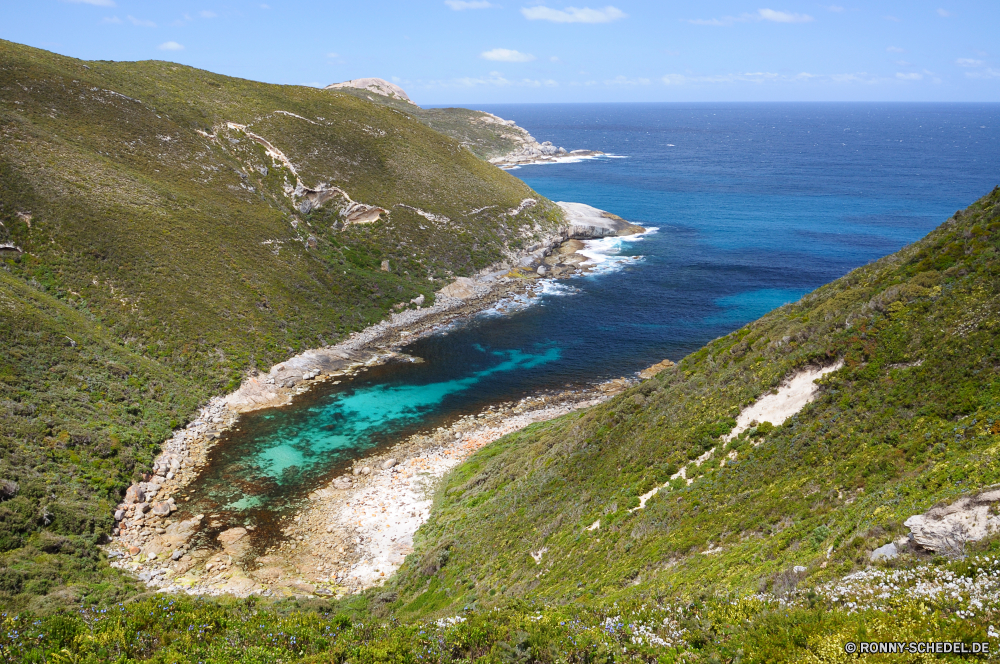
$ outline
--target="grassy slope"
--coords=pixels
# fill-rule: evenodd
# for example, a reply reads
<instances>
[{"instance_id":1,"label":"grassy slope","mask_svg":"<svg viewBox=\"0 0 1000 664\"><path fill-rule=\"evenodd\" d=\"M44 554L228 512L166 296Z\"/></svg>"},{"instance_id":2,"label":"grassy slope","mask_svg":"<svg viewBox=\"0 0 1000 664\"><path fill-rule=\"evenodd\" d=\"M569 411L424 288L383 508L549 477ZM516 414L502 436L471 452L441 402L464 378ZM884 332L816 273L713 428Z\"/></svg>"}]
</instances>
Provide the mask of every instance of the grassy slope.
<instances>
[{"instance_id":1,"label":"grassy slope","mask_svg":"<svg viewBox=\"0 0 1000 664\"><path fill-rule=\"evenodd\" d=\"M30 612L0 615L0 657L9 661L418 662L760 662L937 661L940 657L900 655L856 656L844 653L846 642L985 641L1000 612L1000 535L972 547L966 560L902 558L846 582L818 583L865 563L864 552L897 532L900 519L932 502L993 481L997 472L995 308L1000 194L996 192L912 247L820 289L801 302L778 310L683 360L677 371L648 382L602 407L539 426L491 445L449 479L421 548L396 585L338 602L319 600L280 601L156 597L98 609L38 617ZM822 396L784 427L756 432L760 447L737 444L741 459L725 469L710 468L688 489L679 485L630 516L623 512L652 477L699 453L736 412L797 365L843 356L847 368L829 378ZM779 573L797 561L808 567L804 589L785 596L796 577ZM543 566L535 566L526 553L543 543L550 547ZM603 527L593 534L580 529L599 513ZM413 614L461 613L436 623ZM710 541L723 547L721 554L700 555ZM771 594L758 594L760 579L770 579ZM829 563L822 553L830 542L834 548Z\"/></svg>"},{"instance_id":2,"label":"grassy slope","mask_svg":"<svg viewBox=\"0 0 1000 664\"><path fill-rule=\"evenodd\" d=\"M110 530L109 509L133 475L146 467L170 428L183 423L206 397L233 387L248 368L267 366L305 348L322 345L383 318L393 305L424 293L430 300L449 275L477 271L559 223L557 210L518 180L479 160L453 140L396 111L343 93L248 82L162 62L88 63L0 41L0 244L11 241L26 252L20 257L0 256L0 480L20 484L16 498L0 502L0 602L19 604L80 579L96 555L93 544ZM244 124L289 156L305 186L341 186L353 199L390 210L378 223L342 227L339 211L326 207L302 215L284 191L296 178L228 122ZM529 196L542 203L513 218L502 213ZM36 554L45 548L54 554L60 570L35 564ZM400 203L450 219L433 223ZM44 539L55 534L78 539L57 546Z\"/></svg>"},{"instance_id":3,"label":"grassy slope","mask_svg":"<svg viewBox=\"0 0 1000 664\"><path fill-rule=\"evenodd\" d=\"M400 615L434 615L476 602L480 607L505 597L528 596L554 602L607 602L626 599L785 589L799 580L790 567L804 565L808 584L835 578L867 563L868 552L905 532L901 522L938 502L1000 481L1000 317L1000 192L996 190L915 244L825 286L704 347L664 373L601 406L531 427L487 447L451 474L396 583ZM668 479L682 464L715 446L743 409L803 365L831 363L843 357L846 366L825 379L820 397L781 427L762 427L734 442L739 460L718 468L719 452L701 467L692 486L678 479L636 513L637 496ZM540 565L528 553L548 547ZM600 530L585 530L599 518Z\"/></svg>"},{"instance_id":4,"label":"grassy slope","mask_svg":"<svg viewBox=\"0 0 1000 664\"><path fill-rule=\"evenodd\" d=\"M489 122L481 122L480 119L487 116L485 112L461 108L422 108L413 104L369 91L350 88L341 88L342 92L393 108L409 115L433 129L454 139L467 147L476 155L485 160L505 155L516 149L520 148L522 135L520 130Z\"/></svg>"}]
</instances>

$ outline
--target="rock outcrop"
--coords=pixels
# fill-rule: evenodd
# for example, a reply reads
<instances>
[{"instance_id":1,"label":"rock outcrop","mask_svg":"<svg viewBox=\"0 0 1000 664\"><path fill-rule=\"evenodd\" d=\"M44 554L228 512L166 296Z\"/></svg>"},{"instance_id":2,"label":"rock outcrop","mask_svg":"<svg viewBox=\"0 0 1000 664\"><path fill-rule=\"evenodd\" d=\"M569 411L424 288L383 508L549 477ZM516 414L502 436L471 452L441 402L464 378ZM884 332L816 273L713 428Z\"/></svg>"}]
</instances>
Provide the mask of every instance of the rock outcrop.
<instances>
[{"instance_id":1,"label":"rock outcrop","mask_svg":"<svg viewBox=\"0 0 1000 664\"><path fill-rule=\"evenodd\" d=\"M366 90L377 94L413 104L412 100L408 96L404 90L398 86L381 78L359 78L326 86L325 89L352 88Z\"/></svg>"},{"instance_id":2,"label":"rock outcrop","mask_svg":"<svg viewBox=\"0 0 1000 664\"><path fill-rule=\"evenodd\" d=\"M521 165L553 162L566 159L599 156L604 152L585 150L575 150L569 151L562 147L555 146L549 141L540 143L526 130L516 125L514 121L506 120L490 113L483 112L473 121L486 125L492 125L499 129L504 138L516 146L504 154L489 159L490 163L502 167L512 167Z\"/></svg>"},{"instance_id":3,"label":"rock outcrop","mask_svg":"<svg viewBox=\"0 0 1000 664\"><path fill-rule=\"evenodd\" d=\"M909 517L904 523L911 531L911 539L921 547L935 552L956 555L962 554L966 544L978 541L997 531L1000 526L1000 516L994 514L994 509L1000 501L1000 489L994 489L974 496L964 497L949 505L935 507L922 514Z\"/></svg>"},{"instance_id":4,"label":"rock outcrop","mask_svg":"<svg viewBox=\"0 0 1000 664\"><path fill-rule=\"evenodd\" d=\"M589 239L602 237L631 235L646 231L643 227L630 223L615 215L586 204L566 202L557 202L564 213L568 227L568 237L582 239Z\"/></svg>"}]
</instances>

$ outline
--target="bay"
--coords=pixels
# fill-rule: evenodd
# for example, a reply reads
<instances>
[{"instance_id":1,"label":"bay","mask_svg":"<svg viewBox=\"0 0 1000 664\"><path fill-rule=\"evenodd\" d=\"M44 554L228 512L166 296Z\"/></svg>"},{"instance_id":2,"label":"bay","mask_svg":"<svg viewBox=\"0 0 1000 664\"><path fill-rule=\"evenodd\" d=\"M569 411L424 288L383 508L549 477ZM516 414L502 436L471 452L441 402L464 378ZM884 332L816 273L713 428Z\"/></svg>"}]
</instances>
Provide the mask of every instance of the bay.
<instances>
[{"instance_id":1,"label":"bay","mask_svg":"<svg viewBox=\"0 0 1000 664\"><path fill-rule=\"evenodd\" d=\"M184 511L220 514L226 523L244 523L272 533L308 492L344 470L352 460L414 432L438 426L497 402L631 374L665 358L676 360L770 310L917 239L991 189L1000 177L1000 104L605 104L601 105L527 105L482 107L528 129L535 137L564 147L600 150L609 155L573 163L524 166L511 172L547 198L591 204L654 230L637 238L604 240L591 247L600 264L590 275L548 284L539 301L508 314L491 313L410 345L405 351L426 361L382 365L343 385L318 388L287 407L246 415L212 452L209 465L192 486L195 498Z\"/></svg>"}]
</instances>

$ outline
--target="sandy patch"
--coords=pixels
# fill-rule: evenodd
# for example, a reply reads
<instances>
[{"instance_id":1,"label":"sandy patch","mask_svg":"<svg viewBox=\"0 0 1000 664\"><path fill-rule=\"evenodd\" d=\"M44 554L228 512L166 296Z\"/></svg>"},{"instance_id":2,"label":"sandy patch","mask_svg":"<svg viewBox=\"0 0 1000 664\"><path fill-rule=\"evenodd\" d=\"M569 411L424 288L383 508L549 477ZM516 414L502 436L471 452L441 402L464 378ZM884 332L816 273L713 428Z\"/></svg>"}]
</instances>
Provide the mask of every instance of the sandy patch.
<instances>
[{"instance_id":1,"label":"sandy patch","mask_svg":"<svg viewBox=\"0 0 1000 664\"><path fill-rule=\"evenodd\" d=\"M380 585L398 569L413 550L413 536L429 516L433 494L444 475L478 450L506 435L536 422L544 421L605 401L611 394L594 389L526 399L492 408L477 415L464 417L452 425L429 434L418 434L377 456L357 461L354 470L369 469L371 474L352 474L335 480L309 497L311 501L286 531L292 545L282 546L268 558L269 564L297 571L321 592L340 595ZM390 469L381 467L398 460ZM330 545L334 540L347 543Z\"/></svg>"},{"instance_id":2,"label":"sandy patch","mask_svg":"<svg viewBox=\"0 0 1000 664\"><path fill-rule=\"evenodd\" d=\"M344 593L377 584L394 571L411 550L413 533L428 518L429 496L438 481L449 470L484 445L522 427L597 403L627 388L635 380L615 379L585 393L563 393L560 403L529 398L516 405L502 405L430 435L414 437L392 448L403 463L383 470L373 465L369 474L343 478L310 495L313 504L284 531L288 540L255 561L244 561L249 538L231 528L215 548L192 549L191 540L204 523L214 528L222 524L203 514L182 522L171 516L188 497L184 490L207 462L209 452L224 431L234 426L242 413L291 403L292 399L320 383L348 379L364 369L399 356L398 348L420 337L441 331L454 321L494 308L502 312L504 302L537 296L551 282L521 278L506 269L456 281L456 287L439 290L433 306L404 310L336 345L309 350L272 367L266 374L250 374L235 393L213 399L199 411L198 418L164 443L152 469L116 509L116 529L106 550L114 566L130 571L150 586L166 591L214 595ZM572 259L581 243L562 236L547 238L529 248L521 262L532 266L550 255ZM553 274L577 272L576 265L555 264Z\"/></svg>"},{"instance_id":3,"label":"sandy patch","mask_svg":"<svg viewBox=\"0 0 1000 664\"><path fill-rule=\"evenodd\" d=\"M814 382L825 375L843 367L843 361L839 361L833 365L822 368L811 368L803 370L786 379L775 393L763 396L756 402L742 411L737 419L737 423L733 430L723 438L723 442L729 442L757 423L769 422L775 426L781 425L790 417L796 414L816 397L820 388Z\"/></svg>"}]
</instances>

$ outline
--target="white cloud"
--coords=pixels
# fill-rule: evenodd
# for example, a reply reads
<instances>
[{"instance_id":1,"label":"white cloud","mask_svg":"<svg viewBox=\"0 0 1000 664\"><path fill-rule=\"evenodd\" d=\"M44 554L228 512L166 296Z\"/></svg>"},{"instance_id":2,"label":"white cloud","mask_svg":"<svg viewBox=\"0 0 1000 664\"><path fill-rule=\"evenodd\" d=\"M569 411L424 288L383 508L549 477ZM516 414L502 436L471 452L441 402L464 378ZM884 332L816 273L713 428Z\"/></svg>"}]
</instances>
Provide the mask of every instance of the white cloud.
<instances>
[{"instance_id":1,"label":"white cloud","mask_svg":"<svg viewBox=\"0 0 1000 664\"><path fill-rule=\"evenodd\" d=\"M958 65L964 67L980 67L984 65L984 61L976 59L964 58L959 58L954 62Z\"/></svg>"},{"instance_id":2,"label":"white cloud","mask_svg":"<svg viewBox=\"0 0 1000 664\"><path fill-rule=\"evenodd\" d=\"M845 8L842 6L835 5L831 5L829 6L825 6L824 8L831 12L839 13L843 12Z\"/></svg>"},{"instance_id":3,"label":"white cloud","mask_svg":"<svg viewBox=\"0 0 1000 664\"><path fill-rule=\"evenodd\" d=\"M482 58L493 61L519 63L531 61L535 59L534 55L519 52L515 50L500 48L496 48L479 54Z\"/></svg>"},{"instance_id":4,"label":"white cloud","mask_svg":"<svg viewBox=\"0 0 1000 664\"><path fill-rule=\"evenodd\" d=\"M457 79L453 82L462 87L474 87L484 85L488 85L498 87L506 87L511 85L511 81L507 79L499 72L494 71L490 73L488 78L474 78L468 77Z\"/></svg>"},{"instance_id":5,"label":"white cloud","mask_svg":"<svg viewBox=\"0 0 1000 664\"><path fill-rule=\"evenodd\" d=\"M325 55L329 58L336 58L340 57L338 53L334 52L330 52Z\"/></svg>"},{"instance_id":6,"label":"white cloud","mask_svg":"<svg viewBox=\"0 0 1000 664\"><path fill-rule=\"evenodd\" d=\"M130 15L126 18L134 25L142 27L148 27L155 28L156 24L150 20L139 19Z\"/></svg>"},{"instance_id":7,"label":"white cloud","mask_svg":"<svg viewBox=\"0 0 1000 664\"><path fill-rule=\"evenodd\" d=\"M703 19L688 19L687 22L696 25L702 25L719 27L730 26L736 23L754 22L763 20L781 23L804 23L816 20L811 15L784 12L763 8L754 14L744 13L739 16L725 16L721 18Z\"/></svg>"},{"instance_id":8,"label":"white cloud","mask_svg":"<svg viewBox=\"0 0 1000 664\"><path fill-rule=\"evenodd\" d=\"M115 7L116 3L112 0L64 0L67 2L78 4L87 4L95 6L106 7Z\"/></svg>"},{"instance_id":9,"label":"white cloud","mask_svg":"<svg viewBox=\"0 0 1000 664\"><path fill-rule=\"evenodd\" d=\"M258 6L262 9L265 10L271 9L269 8L271 7L267 4L263 4L263 3Z\"/></svg>"},{"instance_id":10,"label":"white cloud","mask_svg":"<svg viewBox=\"0 0 1000 664\"><path fill-rule=\"evenodd\" d=\"M923 79L923 74L919 73L906 73L896 72L896 78L900 80L911 81L917 81Z\"/></svg>"},{"instance_id":11,"label":"white cloud","mask_svg":"<svg viewBox=\"0 0 1000 664\"><path fill-rule=\"evenodd\" d=\"M559 57L557 56L550 56L549 61L555 63L557 63L561 61Z\"/></svg>"},{"instance_id":12,"label":"white cloud","mask_svg":"<svg viewBox=\"0 0 1000 664\"><path fill-rule=\"evenodd\" d=\"M560 23L606 23L628 17L623 11L613 6L608 6L602 9L567 7L562 10L552 9L543 5L527 8L522 8L521 12L528 20L545 20Z\"/></svg>"},{"instance_id":13,"label":"white cloud","mask_svg":"<svg viewBox=\"0 0 1000 664\"><path fill-rule=\"evenodd\" d=\"M1000 70L996 70L992 68L987 68L983 70L971 71L966 72L966 77L976 79L991 79L1000 78Z\"/></svg>"},{"instance_id":14,"label":"white cloud","mask_svg":"<svg viewBox=\"0 0 1000 664\"><path fill-rule=\"evenodd\" d=\"M949 17L953 15L952 13L942 8L938 8L936 12L939 16L944 17Z\"/></svg>"},{"instance_id":15,"label":"white cloud","mask_svg":"<svg viewBox=\"0 0 1000 664\"><path fill-rule=\"evenodd\" d=\"M481 9L490 8L496 6L485 0L445 0L444 4L445 4L455 11L460 11L470 9Z\"/></svg>"},{"instance_id":16,"label":"white cloud","mask_svg":"<svg viewBox=\"0 0 1000 664\"><path fill-rule=\"evenodd\" d=\"M805 14L790 13L768 9L759 9L758 13L761 18L765 20L782 23L799 23L810 22L814 20L812 16Z\"/></svg>"},{"instance_id":17,"label":"white cloud","mask_svg":"<svg viewBox=\"0 0 1000 664\"><path fill-rule=\"evenodd\" d=\"M441 88L508 87L525 87L530 88L555 87L560 84L553 79L541 80L526 78L515 80L506 78L501 72L493 71L486 77L468 77L452 79L422 80L413 82L413 86L419 88Z\"/></svg>"},{"instance_id":18,"label":"white cloud","mask_svg":"<svg viewBox=\"0 0 1000 664\"><path fill-rule=\"evenodd\" d=\"M184 46L174 41L169 41L159 45L157 49L168 51L179 51L184 49Z\"/></svg>"},{"instance_id":19,"label":"white cloud","mask_svg":"<svg viewBox=\"0 0 1000 664\"><path fill-rule=\"evenodd\" d=\"M207 10L203 10L199 12L200 17L207 19L209 19L217 17L217 14L211 11Z\"/></svg>"},{"instance_id":20,"label":"white cloud","mask_svg":"<svg viewBox=\"0 0 1000 664\"><path fill-rule=\"evenodd\" d=\"M874 84L888 80L874 77L864 72L828 75L822 75L805 72L801 72L797 74L785 74L770 72L743 72L730 74L712 75L668 74L659 79L665 85L672 86L694 84L724 84L747 83L762 85L767 84L782 85L834 83L839 84L849 84L853 83Z\"/></svg>"},{"instance_id":21,"label":"white cloud","mask_svg":"<svg viewBox=\"0 0 1000 664\"><path fill-rule=\"evenodd\" d=\"M900 60L896 61L897 66L908 67L912 66L912 63L908 61L903 60Z\"/></svg>"},{"instance_id":22,"label":"white cloud","mask_svg":"<svg viewBox=\"0 0 1000 664\"><path fill-rule=\"evenodd\" d=\"M725 26L729 26L736 22L744 22L748 20L749 15L745 15L742 17L735 17L727 16L720 19L688 19L687 22L696 25L714 26L718 27Z\"/></svg>"},{"instance_id":23,"label":"white cloud","mask_svg":"<svg viewBox=\"0 0 1000 664\"><path fill-rule=\"evenodd\" d=\"M887 15L883 17L883 18L888 21L895 22L902 22L902 20L897 17L889 15Z\"/></svg>"},{"instance_id":24,"label":"white cloud","mask_svg":"<svg viewBox=\"0 0 1000 664\"><path fill-rule=\"evenodd\" d=\"M886 48L887 53L888 52L895 53L901 53L905 52L903 48L892 46L890 46Z\"/></svg>"},{"instance_id":25,"label":"white cloud","mask_svg":"<svg viewBox=\"0 0 1000 664\"><path fill-rule=\"evenodd\" d=\"M121 24L122 20L116 16L109 17L105 17L102 19L102 23L113 24Z\"/></svg>"},{"instance_id":26,"label":"white cloud","mask_svg":"<svg viewBox=\"0 0 1000 664\"><path fill-rule=\"evenodd\" d=\"M604 81L605 85L630 86L644 86L650 84L650 79L644 78L637 78L631 79L622 75L620 75L613 79Z\"/></svg>"}]
</instances>

